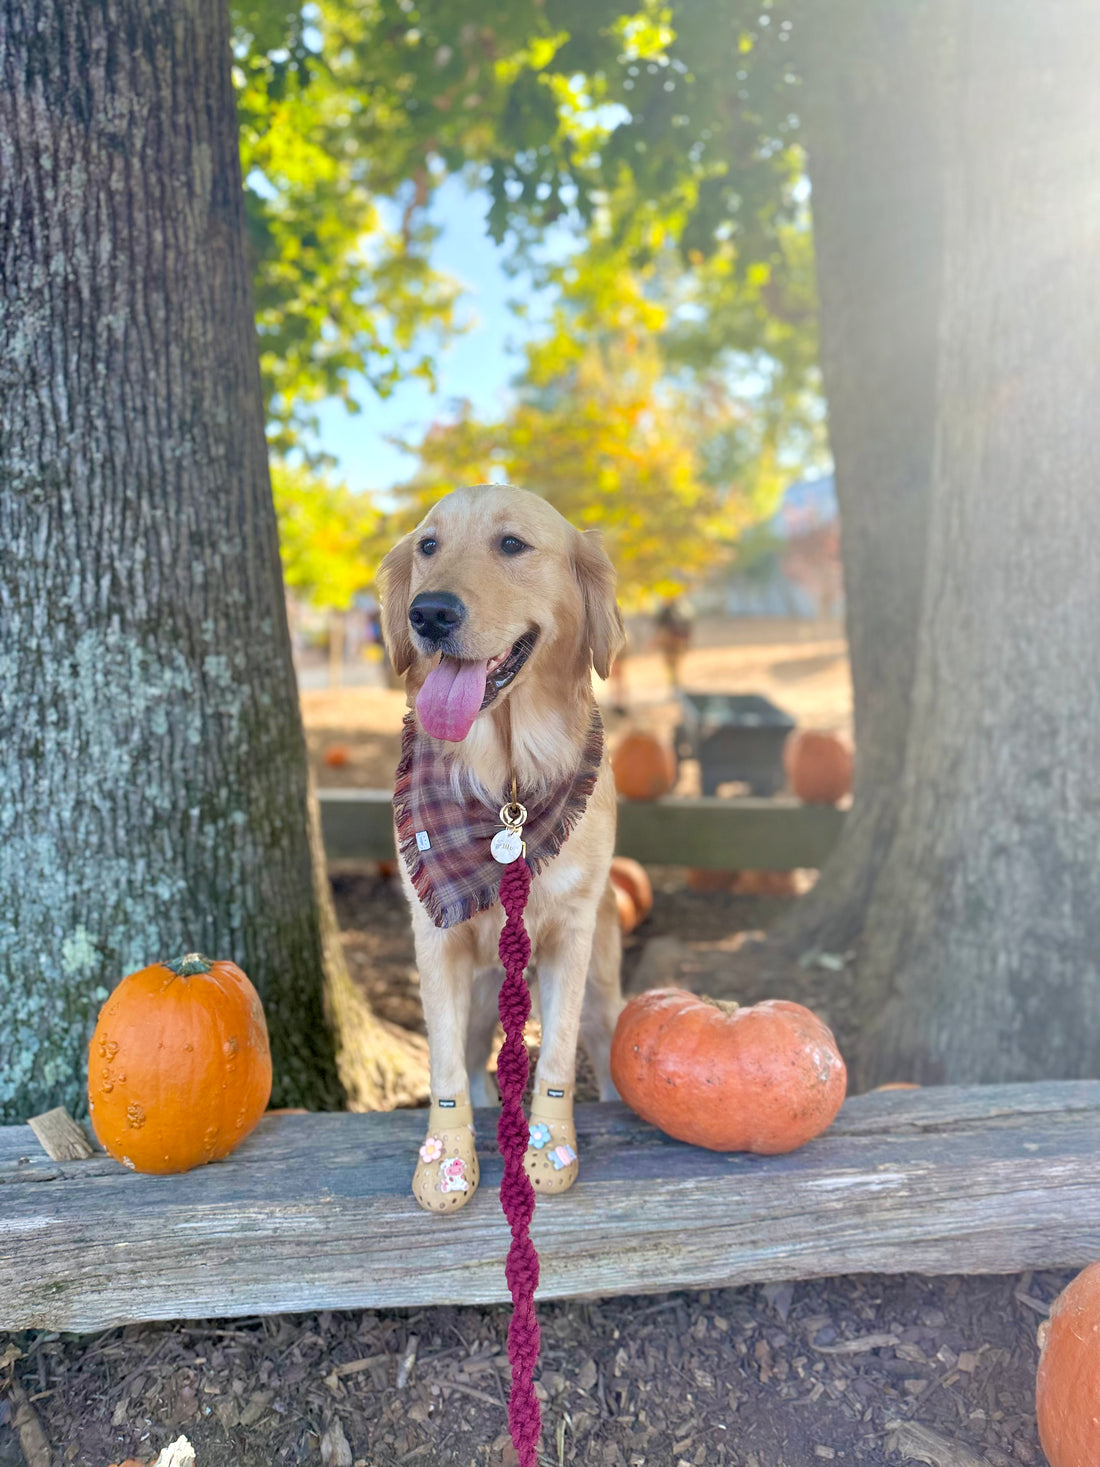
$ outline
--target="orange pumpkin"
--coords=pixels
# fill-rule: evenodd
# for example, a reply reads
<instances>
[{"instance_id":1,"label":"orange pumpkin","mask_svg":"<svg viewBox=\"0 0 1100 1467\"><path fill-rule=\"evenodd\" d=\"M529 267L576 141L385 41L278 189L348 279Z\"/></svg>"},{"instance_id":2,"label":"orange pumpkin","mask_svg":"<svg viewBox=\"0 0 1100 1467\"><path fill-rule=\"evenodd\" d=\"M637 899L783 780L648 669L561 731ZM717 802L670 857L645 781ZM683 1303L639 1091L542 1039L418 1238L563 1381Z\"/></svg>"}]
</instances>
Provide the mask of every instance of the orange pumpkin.
<instances>
[{"instance_id":1,"label":"orange pumpkin","mask_svg":"<svg viewBox=\"0 0 1100 1467\"><path fill-rule=\"evenodd\" d=\"M749 1008L697 996L679 989L652 990L630 1001L620 1016L612 1042L610 1071L621 1096L641 1117L677 1139L714 1150L776 1154L791 1151L824 1131L840 1109L846 1090L846 1068L831 1032L808 1008L784 1000L768 1000Z\"/></svg>"},{"instance_id":2,"label":"orange pumpkin","mask_svg":"<svg viewBox=\"0 0 1100 1467\"><path fill-rule=\"evenodd\" d=\"M346 745L336 744L328 747L323 754L323 761L329 768L343 768L350 762L350 751Z\"/></svg>"},{"instance_id":3,"label":"orange pumpkin","mask_svg":"<svg viewBox=\"0 0 1100 1467\"><path fill-rule=\"evenodd\" d=\"M88 1105L96 1134L110 1155L135 1171L155 1173L179 1172L227 1156L254 1127L271 1099L272 1069L265 1018L258 994L245 974L230 961L212 962L196 953L173 962L156 964L129 975L118 984L102 1008L89 1047Z\"/></svg>"},{"instance_id":4,"label":"orange pumpkin","mask_svg":"<svg viewBox=\"0 0 1100 1467\"><path fill-rule=\"evenodd\" d=\"M621 932L625 935L633 931L639 920L639 915L631 894L623 887L613 883L613 889L616 901L619 923Z\"/></svg>"},{"instance_id":5,"label":"orange pumpkin","mask_svg":"<svg viewBox=\"0 0 1100 1467\"><path fill-rule=\"evenodd\" d=\"M1073 1279L1053 1303L1049 1319L1040 1328L1040 1356L1036 1384L1036 1407L1040 1443L1051 1467L1097 1467L1100 1438L1100 1263L1094 1263Z\"/></svg>"},{"instance_id":6,"label":"orange pumpkin","mask_svg":"<svg viewBox=\"0 0 1100 1467\"><path fill-rule=\"evenodd\" d=\"M853 759L851 747L836 734L812 730L794 730L784 745L783 761L788 783L794 794L805 803L835 804L852 791Z\"/></svg>"},{"instance_id":7,"label":"orange pumpkin","mask_svg":"<svg viewBox=\"0 0 1100 1467\"><path fill-rule=\"evenodd\" d=\"M621 741L612 759L612 768L616 789L625 798L636 800L652 800L668 794L675 786L677 775L676 759L672 749L654 734L634 729Z\"/></svg>"},{"instance_id":8,"label":"orange pumpkin","mask_svg":"<svg viewBox=\"0 0 1100 1467\"><path fill-rule=\"evenodd\" d=\"M651 913L653 905L653 894L651 881L644 867L638 862L630 858L615 856L612 861L610 871L611 879L615 886L626 891L632 900L637 912L637 920L642 921Z\"/></svg>"}]
</instances>

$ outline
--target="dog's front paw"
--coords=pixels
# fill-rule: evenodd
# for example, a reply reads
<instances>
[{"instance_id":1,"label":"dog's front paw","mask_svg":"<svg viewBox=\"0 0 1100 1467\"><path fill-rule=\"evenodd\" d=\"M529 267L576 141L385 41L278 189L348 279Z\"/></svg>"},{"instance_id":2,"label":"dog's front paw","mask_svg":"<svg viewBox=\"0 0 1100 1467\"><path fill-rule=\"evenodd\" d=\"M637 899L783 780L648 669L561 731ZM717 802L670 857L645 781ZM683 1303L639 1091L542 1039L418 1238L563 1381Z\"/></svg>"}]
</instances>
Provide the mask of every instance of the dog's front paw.
<instances>
[{"instance_id":1,"label":"dog's front paw","mask_svg":"<svg viewBox=\"0 0 1100 1467\"><path fill-rule=\"evenodd\" d=\"M558 1193L569 1189L575 1181L579 1170L576 1135L573 1118L573 1086L550 1086L540 1082L533 1097L530 1112L529 1141L524 1160L525 1169L536 1191L544 1193Z\"/></svg>"},{"instance_id":2,"label":"dog's front paw","mask_svg":"<svg viewBox=\"0 0 1100 1467\"><path fill-rule=\"evenodd\" d=\"M433 1102L430 1115L428 1134L419 1151L419 1157L412 1184L412 1191L419 1205L427 1210L440 1213L457 1211L470 1201L479 1186L479 1169L471 1108L466 1100L452 1102Z\"/></svg>"}]
</instances>

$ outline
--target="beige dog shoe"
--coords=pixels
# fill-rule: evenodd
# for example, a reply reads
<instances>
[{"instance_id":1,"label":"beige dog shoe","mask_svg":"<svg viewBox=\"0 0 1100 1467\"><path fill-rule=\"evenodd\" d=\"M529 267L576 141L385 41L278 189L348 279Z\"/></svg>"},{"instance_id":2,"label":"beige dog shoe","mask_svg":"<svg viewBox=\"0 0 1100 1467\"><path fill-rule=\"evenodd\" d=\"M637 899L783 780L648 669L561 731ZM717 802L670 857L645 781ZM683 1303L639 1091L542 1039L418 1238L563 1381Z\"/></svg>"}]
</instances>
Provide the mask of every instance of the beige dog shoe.
<instances>
[{"instance_id":1,"label":"beige dog shoe","mask_svg":"<svg viewBox=\"0 0 1100 1467\"><path fill-rule=\"evenodd\" d=\"M544 1193L558 1193L570 1189L578 1175L577 1141L573 1117L574 1086L553 1087L540 1082L532 1099L530 1114L529 1143L524 1160L525 1169L536 1191Z\"/></svg>"},{"instance_id":2,"label":"beige dog shoe","mask_svg":"<svg viewBox=\"0 0 1100 1467\"><path fill-rule=\"evenodd\" d=\"M467 1096L463 1095L451 1100L432 1100L427 1136L419 1151L419 1158L412 1184L414 1197L423 1209L441 1213L457 1211L470 1201L479 1186L479 1169L473 1125L473 1112Z\"/></svg>"}]
</instances>

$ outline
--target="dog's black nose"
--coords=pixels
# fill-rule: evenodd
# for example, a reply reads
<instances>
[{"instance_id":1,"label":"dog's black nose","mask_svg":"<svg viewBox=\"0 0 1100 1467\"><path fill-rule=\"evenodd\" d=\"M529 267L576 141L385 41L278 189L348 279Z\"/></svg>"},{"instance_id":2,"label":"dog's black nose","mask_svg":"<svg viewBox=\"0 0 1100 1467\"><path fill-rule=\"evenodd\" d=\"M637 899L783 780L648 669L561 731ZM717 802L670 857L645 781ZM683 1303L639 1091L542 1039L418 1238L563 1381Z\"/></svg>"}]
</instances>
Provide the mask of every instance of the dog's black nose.
<instances>
[{"instance_id":1,"label":"dog's black nose","mask_svg":"<svg viewBox=\"0 0 1100 1467\"><path fill-rule=\"evenodd\" d=\"M428 641L440 643L465 620L466 609L458 597L449 592L422 592L413 599L409 612L409 620L415 632Z\"/></svg>"}]
</instances>

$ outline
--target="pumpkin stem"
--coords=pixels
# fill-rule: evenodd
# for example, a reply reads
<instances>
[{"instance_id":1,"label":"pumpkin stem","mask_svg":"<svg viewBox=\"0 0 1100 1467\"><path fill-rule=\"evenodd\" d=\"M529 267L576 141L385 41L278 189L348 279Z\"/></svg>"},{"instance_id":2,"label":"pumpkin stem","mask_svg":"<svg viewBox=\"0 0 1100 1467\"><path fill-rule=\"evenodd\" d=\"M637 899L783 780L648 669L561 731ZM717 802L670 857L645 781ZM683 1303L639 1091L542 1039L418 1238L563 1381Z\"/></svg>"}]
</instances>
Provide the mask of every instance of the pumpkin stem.
<instances>
[{"instance_id":1,"label":"pumpkin stem","mask_svg":"<svg viewBox=\"0 0 1100 1467\"><path fill-rule=\"evenodd\" d=\"M736 1001L714 999L707 995L698 995L701 1001L717 1008L724 1013L729 1014L735 1012L740 1008L740 1004Z\"/></svg>"},{"instance_id":2,"label":"pumpkin stem","mask_svg":"<svg viewBox=\"0 0 1100 1467\"><path fill-rule=\"evenodd\" d=\"M164 962L162 965L177 976L185 977L208 973L212 966L211 960L198 953L189 953L176 960Z\"/></svg>"}]
</instances>

